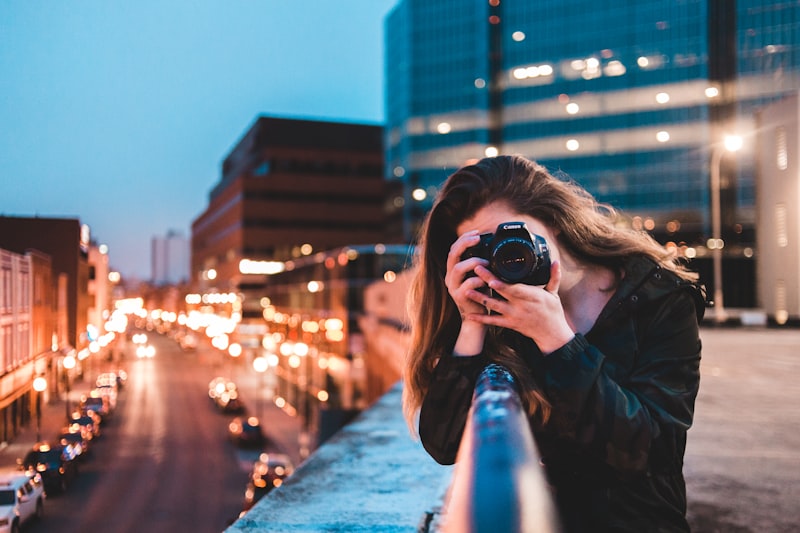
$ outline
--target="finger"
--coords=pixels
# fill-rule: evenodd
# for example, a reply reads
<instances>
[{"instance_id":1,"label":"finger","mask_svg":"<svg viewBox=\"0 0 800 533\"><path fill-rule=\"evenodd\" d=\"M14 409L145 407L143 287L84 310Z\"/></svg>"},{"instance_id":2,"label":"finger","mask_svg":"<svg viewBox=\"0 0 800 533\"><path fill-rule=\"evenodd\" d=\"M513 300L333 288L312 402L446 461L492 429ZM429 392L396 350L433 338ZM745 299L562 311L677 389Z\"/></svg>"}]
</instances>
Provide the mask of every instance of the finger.
<instances>
[{"instance_id":1,"label":"finger","mask_svg":"<svg viewBox=\"0 0 800 533\"><path fill-rule=\"evenodd\" d=\"M550 268L550 279L544 289L551 293L557 294L560 286L561 276L561 269L559 260L554 260Z\"/></svg>"},{"instance_id":2,"label":"finger","mask_svg":"<svg viewBox=\"0 0 800 533\"><path fill-rule=\"evenodd\" d=\"M460 261L464 253L468 248L477 244L481 241L477 230L472 231L469 231L458 237L455 242L451 245L447 260L447 269L450 270Z\"/></svg>"},{"instance_id":3,"label":"finger","mask_svg":"<svg viewBox=\"0 0 800 533\"><path fill-rule=\"evenodd\" d=\"M507 321L503 316L503 315L492 312L491 314L483 313L469 313L464 316L464 320L469 320L488 326L508 327Z\"/></svg>"}]
</instances>

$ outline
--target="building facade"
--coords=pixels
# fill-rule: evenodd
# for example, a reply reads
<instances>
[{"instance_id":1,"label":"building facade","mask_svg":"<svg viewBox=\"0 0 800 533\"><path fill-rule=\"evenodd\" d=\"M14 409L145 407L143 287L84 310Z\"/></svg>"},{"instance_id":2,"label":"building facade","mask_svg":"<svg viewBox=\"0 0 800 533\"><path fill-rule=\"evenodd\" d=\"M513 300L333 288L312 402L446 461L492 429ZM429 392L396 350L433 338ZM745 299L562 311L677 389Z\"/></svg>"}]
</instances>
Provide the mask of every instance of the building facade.
<instances>
[{"instance_id":1,"label":"building facade","mask_svg":"<svg viewBox=\"0 0 800 533\"><path fill-rule=\"evenodd\" d=\"M693 263L709 285L706 242L711 233L709 180L712 154L727 133L743 135L745 148L740 154L720 157L722 234L727 274L725 281L728 305L755 305L755 292L739 279L754 279L755 209L755 110L800 87L800 4L746 0L649 0L621 3L581 0L528 2L521 0L468 0L402 0L386 18L386 176L402 185L405 236L415 238L421 216L427 211L444 177L465 162L495 153L520 153L581 183L600 200L624 211L632 224L652 232L657 239L697 258Z\"/></svg>"},{"instance_id":2,"label":"building facade","mask_svg":"<svg viewBox=\"0 0 800 533\"><path fill-rule=\"evenodd\" d=\"M259 117L224 160L221 179L210 193L208 208L192 224L192 280L201 286L212 286L226 292L254 280L263 282L263 275L248 277L240 271L240 261L283 261L350 244L380 243L387 241L386 186L383 173L382 128L373 125Z\"/></svg>"},{"instance_id":3,"label":"building facade","mask_svg":"<svg viewBox=\"0 0 800 533\"><path fill-rule=\"evenodd\" d=\"M57 396L59 387L58 370L54 363L57 359L57 342L59 331L64 332L66 324L66 313L57 307L57 284L53 278L51 257L34 249L21 254L0 249L0 442L8 442L31 418L35 408L36 394L32 389L33 379L38 376L47 378L48 388L42 394L44 402Z\"/></svg>"},{"instance_id":4,"label":"building facade","mask_svg":"<svg viewBox=\"0 0 800 533\"><path fill-rule=\"evenodd\" d=\"M51 256L54 279L65 284L65 300L63 307L66 311L67 326L64 338L58 338L59 347L81 350L89 345L87 329L90 298L88 293L90 232L88 225L82 225L78 219L70 219L27 217L11 217L1 216L0 221L0 247L22 255L29 250L37 250Z\"/></svg>"},{"instance_id":5,"label":"building facade","mask_svg":"<svg viewBox=\"0 0 800 533\"><path fill-rule=\"evenodd\" d=\"M757 206L757 238L762 259L758 265L759 302L769 318L779 324L793 323L800 324L800 159L800 99L794 94L763 109L758 115L758 146L762 156L759 160Z\"/></svg>"}]
</instances>

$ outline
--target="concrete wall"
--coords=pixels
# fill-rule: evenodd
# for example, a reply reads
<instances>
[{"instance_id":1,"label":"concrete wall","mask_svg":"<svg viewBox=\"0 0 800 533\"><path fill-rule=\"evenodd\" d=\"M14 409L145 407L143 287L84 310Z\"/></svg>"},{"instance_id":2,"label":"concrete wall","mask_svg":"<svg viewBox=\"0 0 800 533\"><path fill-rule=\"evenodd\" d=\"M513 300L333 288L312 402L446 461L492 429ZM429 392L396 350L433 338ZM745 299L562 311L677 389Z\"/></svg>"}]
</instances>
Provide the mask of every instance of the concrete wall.
<instances>
[{"instance_id":1,"label":"concrete wall","mask_svg":"<svg viewBox=\"0 0 800 533\"><path fill-rule=\"evenodd\" d=\"M399 382L373 406L329 440L304 462L286 482L261 500L246 514L227 529L227 533L262 532L352 531L414 532L436 513L449 484L453 467L440 466L430 458L418 442L411 438L400 409L402 386Z\"/></svg>"}]
</instances>

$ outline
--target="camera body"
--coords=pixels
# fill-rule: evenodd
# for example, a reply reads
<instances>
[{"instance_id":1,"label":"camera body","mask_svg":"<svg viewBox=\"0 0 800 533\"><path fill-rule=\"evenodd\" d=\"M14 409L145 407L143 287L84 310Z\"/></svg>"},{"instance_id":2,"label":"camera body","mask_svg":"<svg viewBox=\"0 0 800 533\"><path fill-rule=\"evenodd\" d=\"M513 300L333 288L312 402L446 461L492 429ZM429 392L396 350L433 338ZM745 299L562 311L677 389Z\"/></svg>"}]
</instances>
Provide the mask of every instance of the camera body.
<instances>
[{"instance_id":1,"label":"camera body","mask_svg":"<svg viewBox=\"0 0 800 533\"><path fill-rule=\"evenodd\" d=\"M472 257L486 259L489 263L489 270L506 283L521 283L538 286L547 284L550 279L551 262L548 246L544 238L529 231L524 222L506 222L500 224L494 234L488 233L480 235L480 242L476 245L467 249L462 256L462 260Z\"/></svg>"}]
</instances>

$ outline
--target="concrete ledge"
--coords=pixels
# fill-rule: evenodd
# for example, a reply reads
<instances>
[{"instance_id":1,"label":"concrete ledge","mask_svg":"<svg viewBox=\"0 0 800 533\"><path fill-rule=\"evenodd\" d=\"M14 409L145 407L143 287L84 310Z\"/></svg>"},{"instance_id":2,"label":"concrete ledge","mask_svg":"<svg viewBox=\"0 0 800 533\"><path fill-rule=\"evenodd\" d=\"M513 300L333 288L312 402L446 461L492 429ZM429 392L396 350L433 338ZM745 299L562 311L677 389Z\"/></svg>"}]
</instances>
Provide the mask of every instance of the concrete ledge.
<instances>
[{"instance_id":1,"label":"concrete ledge","mask_svg":"<svg viewBox=\"0 0 800 533\"><path fill-rule=\"evenodd\" d=\"M402 384L398 383L373 406L336 434L307 459L284 484L257 503L251 510L227 529L228 533L263 531L276 532L360 531L379 532L415 532L429 522L438 511L443 494L450 481L452 468L439 465L429 457L420 444L412 439L403 418L401 406Z\"/></svg>"}]
</instances>

